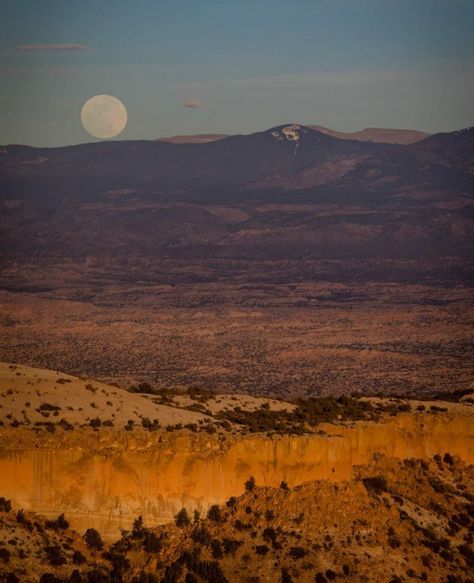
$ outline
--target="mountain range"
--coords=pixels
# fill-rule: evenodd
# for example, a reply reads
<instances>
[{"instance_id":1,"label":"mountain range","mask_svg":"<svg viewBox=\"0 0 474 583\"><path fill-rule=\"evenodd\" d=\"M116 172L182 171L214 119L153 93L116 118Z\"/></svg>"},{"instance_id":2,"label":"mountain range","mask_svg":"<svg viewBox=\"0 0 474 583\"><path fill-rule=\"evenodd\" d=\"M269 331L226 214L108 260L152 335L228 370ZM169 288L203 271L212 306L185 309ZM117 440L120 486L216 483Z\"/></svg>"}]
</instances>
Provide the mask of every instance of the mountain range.
<instances>
[{"instance_id":1,"label":"mountain range","mask_svg":"<svg viewBox=\"0 0 474 583\"><path fill-rule=\"evenodd\" d=\"M244 254L278 256L303 254L317 257L346 255L425 255L469 253L471 242L474 175L474 129L434 135L410 145L384 144L338 138L304 126L290 124L249 135L232 136L208 143L180 144L151 141L112 141L57 148L39 148L17 145L4 146L0 151L0 195L3 241L7 256L33 244L34 249L56 250L56 239L61 238L61 253L72 246L78 254L77 226L91 230L90 241L82 243L84 253L112 247L120 232L129 243L122 253L199 253L207 256ZM259 206L270 204L278 206L263 212ZM27 217L29 230L27 237L23 231ZM220 205L226 206L226 212L215 210ZM44 223L45 213L49 213L49 222ZM291 204L291 212L281 206ZM93 207L93 222L88 218Z\"/></svg>"},{"instance_id":2,"label":"mountain range","mask_svg":"<svg viewBox=\"0 0 474 583\"><path fill-rule=\"evenodd\" d=\"M342 139L349 139L368 142L385 143L394 143L404 145L417 142L429 136L427 133L415 130L394 129L382 128L366 128L362 130L351 132L336 131L320 125L308 125L308 128ZM207 134L179 135L161 138L157 141L173 143L205 143L219 140L229 136L229 134L216 133L218 134Z\"/></svg>"},{"instance_id":3,"label":"mountain range","mask_svg":"<svg viewBox=\"0 0 474 583\"><path fill-rule=\"evenodd\" d=\"M362 196L390 197L402 190L471 192L472 186L474 129L446 134L437 134L407 146L343 139L303 126L290 124L254 134L230 136L213 142L179 144L151 141L124 141L104 142L57 148L36 148L15 145L3 147L0 152L0 186L2 197L26 199L44 204L49 200L60 204L66 200L83 201L102 197L111 190L128 190L141 197L174 201L182 199L222 201L231 198L237 201L259 198L273 201L281 199L294 200L297 191L299 200L316 202L323 199L328 202L349 198L353 202L355 189Z\"/></svg>"}]
</instances>

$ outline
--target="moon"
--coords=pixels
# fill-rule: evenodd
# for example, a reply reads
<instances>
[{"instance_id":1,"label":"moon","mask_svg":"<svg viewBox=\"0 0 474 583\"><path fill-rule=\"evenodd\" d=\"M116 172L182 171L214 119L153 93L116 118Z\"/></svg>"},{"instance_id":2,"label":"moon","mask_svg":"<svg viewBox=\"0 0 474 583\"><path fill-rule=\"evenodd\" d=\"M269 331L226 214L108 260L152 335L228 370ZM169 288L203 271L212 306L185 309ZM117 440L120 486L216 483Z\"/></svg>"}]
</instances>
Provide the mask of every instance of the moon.
<instances>
[{"instance_id":1,"label":"moon","mask_svg":"<svg viewBox=\"0 0 474 583\"><path fill-rule=\"evenodd\" d=\"M81 122L83 127L88 133L94 137L102 139L112 138L120 134L124 129L127 123L128 117L127 110L122 102L114 96L103 94L92 97L85 102L81 111Z\"/></svg>"}]
</instances>

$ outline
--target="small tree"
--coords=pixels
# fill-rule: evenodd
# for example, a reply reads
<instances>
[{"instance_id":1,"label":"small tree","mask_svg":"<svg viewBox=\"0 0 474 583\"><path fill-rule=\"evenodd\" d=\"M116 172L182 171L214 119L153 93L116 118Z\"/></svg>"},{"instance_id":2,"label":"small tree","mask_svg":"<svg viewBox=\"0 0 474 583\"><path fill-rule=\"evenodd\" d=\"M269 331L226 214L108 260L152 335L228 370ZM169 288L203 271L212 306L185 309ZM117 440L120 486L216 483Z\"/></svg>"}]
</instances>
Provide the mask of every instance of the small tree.
<instances>
[{"instance_id":1,"label":"small tree","mask_svg":"<svg viewBox=\"0 0 474 583\"><path fill-rule=\"evenodd\" d=\"M232 496L227 500L226 505L226 506L230 508L234 508L236 506L238 501L236 497L234 496Z\"/></svg>"},{"instance_id":2,"label":"small tree","mask_svg":"<svg viewBox=\"0 0 474 583\"><path fill-rule=\"evenodd\" d=\"M4 498L5 497L0 497L0 512L10 512L12 508L11 501Z\"/></svg>"},{"instance_id":3,"label":"small tree","mask_svg":"<svg viewBox=\"0 0 474 583\"><path fill-rule=\"evenodd\" d=\"M183 528L189 526L191 522L187 511L186 508L183 508L176 514L175 519L175 523L179 528Z\"/></svg>"},{"instance_id":4,"label":"small tree","mask_svg":"<svg viewBox=\"0 0 474 583\"><path fill-rule=\"evenodd\" d=\"M207 515L207 517L211 520L215 522L221 522L222 520L222 515L220 507L217 505L212 505L209 509Z\"/></svg>"},{"instance_id":5,"label":"small tree","mask_svg":"<svg viewBox=\"0 0 474 583\"><path fill-rule=\"evenodd\" d=\"M141 515L140 515L134 520L132 529L131 536L133 539L137 539L143 537L145 533L145 531L143 519Z\"/></svg>"},{"instance_id":6,"label":"small tree","mask_svg":"<svg viewBox=\"0 0 474 583\"><path fill-rule=\"evenodd\" d=\"M249 476L251 477L245 482L245 487L246 491L253 491L256 486L256 482L254 477L253 476Z\"/></svg>"},{"instance_id":7,"label":"small tree","mask_svg":"<svg viewBox=\"0 0 474 583\"><path fill-rule=\"evenodd\" d=\"M93 528L88 528L84 535L84 539L87 546L92 549L102 550L103 546L103 542L100 535L98 531Z\"/></svg>"}]
</instances>

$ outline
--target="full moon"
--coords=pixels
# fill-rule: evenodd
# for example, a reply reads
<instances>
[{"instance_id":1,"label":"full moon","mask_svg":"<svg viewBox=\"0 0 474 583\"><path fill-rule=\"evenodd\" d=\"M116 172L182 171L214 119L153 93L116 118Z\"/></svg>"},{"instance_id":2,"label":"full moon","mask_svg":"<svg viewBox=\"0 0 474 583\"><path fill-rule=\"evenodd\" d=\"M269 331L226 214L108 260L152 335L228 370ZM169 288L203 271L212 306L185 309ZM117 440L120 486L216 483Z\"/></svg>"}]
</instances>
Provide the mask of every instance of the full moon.
<instances>
[{"instance_id":1,"label":"full moon","mask_svg":"<svg viewBox=\"0 0 474 583\"><path fill-rule=\"evenodd\" d=\"M91 135L97 138L105 139L112 138L120 134L126 126L128 117L126 108L120 100L113 96L112 95L97 95L87 100L84 104L81 111L81 123L85 130Z\"/></svg>"}]
</instances>

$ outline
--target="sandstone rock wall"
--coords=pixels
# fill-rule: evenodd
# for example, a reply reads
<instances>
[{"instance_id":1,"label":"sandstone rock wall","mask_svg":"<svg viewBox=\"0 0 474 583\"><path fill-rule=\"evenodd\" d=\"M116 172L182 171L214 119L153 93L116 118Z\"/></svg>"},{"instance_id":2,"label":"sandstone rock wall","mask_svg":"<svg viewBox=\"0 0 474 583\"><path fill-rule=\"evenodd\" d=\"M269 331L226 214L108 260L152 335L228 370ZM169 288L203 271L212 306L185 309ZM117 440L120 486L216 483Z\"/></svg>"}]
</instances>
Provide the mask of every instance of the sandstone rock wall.
<instances>
[{"instance_id":1,"label":"sandstone rock wall","mask_svg":"<svg viewBox=\"0 0 474 583\"><path fill-rule=\"evenodd\" d=\"M170 520L182 506L203 511L212 503L221 503L231 496L241 494L246 479L252 474L259 485L278 486L283 479L293 486L309 480L324 479L341 482L351 478L353 466L370 462L376 454L403 459L410 457L429 457L449 451L469 463L474 463L474 429L472 416L460 414L403 414L382 423L360 423L351 427L325 426L326 435L269 437L255 436L230 442L205 434L170 433L161 435L143 432L77 431L36 438L22 430L3 430L0 440L0 493L22 507L51 515L65 512L72 525L79 529L94 526L107 537L116 537L119 527L128 527L138 514L142 514L148 526Z\"/></svg>"}]
</instances>

